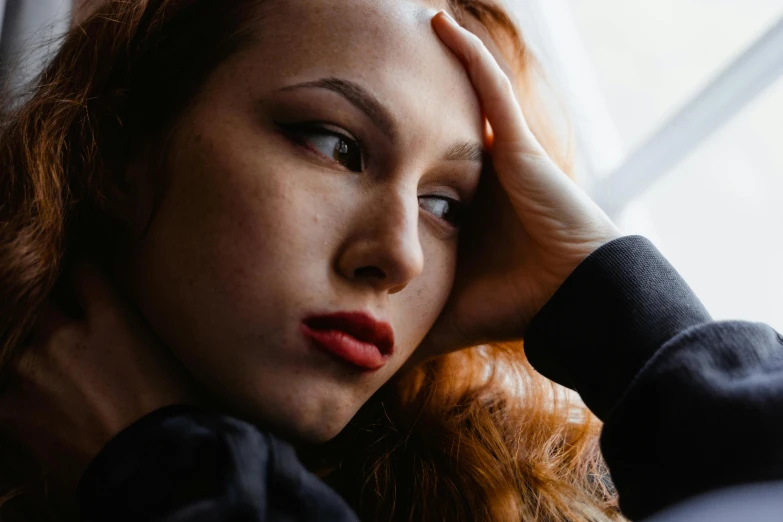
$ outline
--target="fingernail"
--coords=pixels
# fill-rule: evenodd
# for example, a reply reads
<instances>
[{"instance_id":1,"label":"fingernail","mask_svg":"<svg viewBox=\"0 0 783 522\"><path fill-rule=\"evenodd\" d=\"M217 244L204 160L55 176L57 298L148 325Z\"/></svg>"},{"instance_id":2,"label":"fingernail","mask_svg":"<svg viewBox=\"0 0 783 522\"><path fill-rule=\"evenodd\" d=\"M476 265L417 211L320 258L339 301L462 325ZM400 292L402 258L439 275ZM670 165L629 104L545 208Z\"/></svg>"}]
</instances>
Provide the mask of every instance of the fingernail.
<instances>
[{"instance_id":1,"label":"fingernail","mask_svg":"<svg viewBox=\"0 0 783 522\"><path fill-rule=\"evenodd\" d=\"M449 13L444 10L442 10L438 13L442 13L443 17L451 24L455 27L459 27L459 24L453 19Z\"/></svg>"}]
</instances>

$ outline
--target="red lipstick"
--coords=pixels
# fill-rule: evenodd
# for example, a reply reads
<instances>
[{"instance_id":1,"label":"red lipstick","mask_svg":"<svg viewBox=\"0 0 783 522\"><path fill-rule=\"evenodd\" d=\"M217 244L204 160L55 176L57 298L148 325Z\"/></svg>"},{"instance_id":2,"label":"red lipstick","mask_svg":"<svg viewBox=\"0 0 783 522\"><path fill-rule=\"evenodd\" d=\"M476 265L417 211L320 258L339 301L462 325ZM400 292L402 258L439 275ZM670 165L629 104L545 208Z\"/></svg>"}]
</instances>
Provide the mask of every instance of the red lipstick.
<instances>
[{"instance_id":1,"label":"red lipstick","mask_svg":"<svg viewBox=\"0 0 783 522\"><path fill-rule=\"evenodd\" d=\"M393 352L394 342L393 330L390 324L376 320L367 313L359 312L342 312L325 315L309 316L303 320L302 329L303 334L317 347L326 351L361 369L368 371L375 371L384 366Z\"/></svg>"}]
</instances>

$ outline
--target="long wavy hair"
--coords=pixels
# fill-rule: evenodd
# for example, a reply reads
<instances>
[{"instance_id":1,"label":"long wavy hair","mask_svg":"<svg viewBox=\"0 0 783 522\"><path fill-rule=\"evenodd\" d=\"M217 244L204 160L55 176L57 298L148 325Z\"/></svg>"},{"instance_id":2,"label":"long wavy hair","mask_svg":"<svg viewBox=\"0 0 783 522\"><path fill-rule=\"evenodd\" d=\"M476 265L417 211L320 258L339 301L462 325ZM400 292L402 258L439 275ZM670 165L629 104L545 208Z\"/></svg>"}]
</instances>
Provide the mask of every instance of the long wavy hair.
<instances>
[{"instance_id":1,"label":"long wavy hair","mask_svg":"<svg viewBox=\"0 0 783 522\"><path fill-rule=\"evenodd\" d=\"M74 251L86 248L98 255L109 247L118 225L109 219L101 189L111 170L125 161L129 143L138 136L164 136L193 98L213 68L251 39L257 20L263 24L263 0L108 0L67 34L44 70L13 105L6 98L0 126L0 376L5 375ZM600 424L575 397L537 374L526 361L522 342L480 346L429 359L381 389L334 440L302 455L304 463L345 498L364 521L447 521L452 522L589 521L621 520L614 491L597 445ZM541 90L543 73L508 14L492 0L439 0L458 21L481 24L498 47L510 71L532 130L563 170L570 170L566 141L555 136ZM0 511L4 520L21 515L24 520L54 520L57 515L42 507L28 469L5 447L0 450L0 495L7 501Z\"/></svg>"}]
</instances>

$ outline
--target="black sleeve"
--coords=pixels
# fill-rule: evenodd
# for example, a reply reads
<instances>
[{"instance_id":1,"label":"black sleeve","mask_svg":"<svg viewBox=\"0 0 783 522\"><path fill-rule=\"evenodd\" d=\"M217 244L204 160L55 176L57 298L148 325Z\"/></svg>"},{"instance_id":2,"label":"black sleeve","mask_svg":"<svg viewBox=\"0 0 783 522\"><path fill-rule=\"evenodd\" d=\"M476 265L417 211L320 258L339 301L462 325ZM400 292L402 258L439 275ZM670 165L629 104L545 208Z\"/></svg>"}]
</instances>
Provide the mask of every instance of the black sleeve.
<instances>
[{"instance_id":1,"label":"black sleeve","mask_svg":"<svg viewBox=\"0 0 783 522\"><path fill-rule=\"evenodd\" d=\"M191 406L170 406L149 414L116 436L89 465L79 484L79 503L83 520L90 522L140 522L147 521L168 522L224 521L229 522L295 522L314 521L359 522L343 499L303 468L289 445L245 422Z\"/></svg>"},{"instance_id":2,"label":"black sleeve","mask_svg":"<svg viewBox=\"0 0 783 522\"><path fill-rule=\"evenodd\" d=\"M582 262L531 323L525 341L525 350L533 366L544 375L579 392L587 406L605 422L600 445L620 497L620 506L626 516L637 520L699 493L733 485L783 479L783 338L766 324L746 322L714 322L689 287L649 241L639 236L627 236L606 244Z\"/></svg>"}]
</instances>

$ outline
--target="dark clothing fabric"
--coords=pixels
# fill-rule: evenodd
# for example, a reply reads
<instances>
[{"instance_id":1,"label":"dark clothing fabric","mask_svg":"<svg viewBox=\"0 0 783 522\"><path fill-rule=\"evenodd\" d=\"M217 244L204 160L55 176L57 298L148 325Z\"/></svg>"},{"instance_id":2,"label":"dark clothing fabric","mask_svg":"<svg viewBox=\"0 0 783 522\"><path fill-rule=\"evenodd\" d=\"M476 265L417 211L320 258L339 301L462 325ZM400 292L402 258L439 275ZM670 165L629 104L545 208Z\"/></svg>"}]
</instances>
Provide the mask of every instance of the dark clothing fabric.
<instances>
[{"instance_id":1,"label":"dark clothing fabric","mask_svg":"<svg viewBox=\"0 0 783 522\"><path fill-rule=\"evenodd\" d=\"M783 479L783 338L768 325L740 321L714 322L685 282L647 239L630 235L603 246L580 265L535 318L526 335L526 350L532 365L549 378L576 390L591 410L605 422L600 445L618 491L622 512L635 521L693 495L729 485Z\"/></svg>"},{"instance_id":2,"label":"dark clothing fabric","mask_svg":"<svg viewBox=\"0 0 783 522\"><path fill-rule=\"evenodd\" d=\"M344 501L319 480L303 468L289 445L243 421L191 406L170 406L149 414L116 436L91 463L81 480L79 493L83 519L91 521L134 522L149 521L184 522L218 521L255 522L266 521L283 522L316 521L353 522L358 520Z\"/></svg>"},{"instance_id":3,"label":"dark clothing fabric","mask_svg":"<svg viewBox=\"0 0 783 522\"><path fill-rule=\"evenodd\" d=\"M636 521L696 495L728 486L783 480L783 338L767 325L745 322L714 322L688 286L648 240L630 235L606 244L582 262L531 323L524 343L527 354L535 368L549 378L578 391L589 408L605 422L600 444L620 496L621 508L626 516ZM150 414L118 435L93 461L80 482L80 505L87 521L130 521L192 522L205 520L246 521L356 521L355 515L335 493L304 469L287 444L245 422L194 407L174 406ZM743 512L751 516L755 505L751 499ZM701 508L707 514L711 506L709 498Z\"/></svg>"},{"instance_id":4,"label":"dark clothing fabric","mask_svg":"<svg viewBox=\"0 0 783 522\"><path fill-rule=\"evenodd\" d=\"M687 500L664 510L644 522L781 522L783 518L783 481L775 481L740 485L709 492Z\"/></svg>"}]
</instances>

